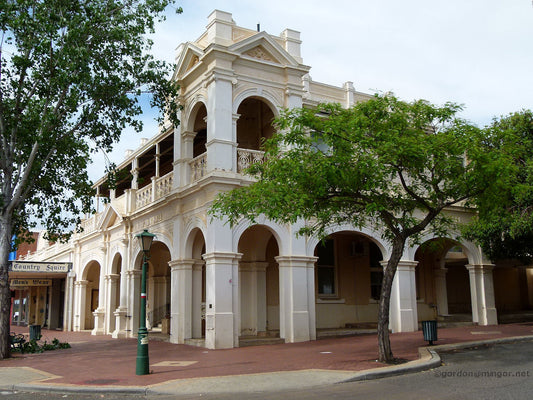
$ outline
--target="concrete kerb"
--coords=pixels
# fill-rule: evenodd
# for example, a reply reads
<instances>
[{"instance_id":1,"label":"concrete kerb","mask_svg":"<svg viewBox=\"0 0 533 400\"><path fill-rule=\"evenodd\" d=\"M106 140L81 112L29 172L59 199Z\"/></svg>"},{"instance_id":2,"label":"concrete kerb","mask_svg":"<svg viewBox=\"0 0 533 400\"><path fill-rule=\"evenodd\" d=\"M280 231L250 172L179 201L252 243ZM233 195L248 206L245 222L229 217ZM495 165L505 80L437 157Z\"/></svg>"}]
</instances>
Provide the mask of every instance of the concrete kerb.
<instances>
[{"instance_id":1,"label":"concrete kerb","mask_svg":"<svg viewBox=\"0 0 533 400\"><path fill-rule=\"evenodd\" d=\"M450 344L422 347L419 348L419 359L402 364L358 372L353 377L338 383L361 381L384 378L427 370L441 366L441 359L438 353L443 353L458 350L462 350L482 346L533 340L533 335L523 336L473 341Z\"/></svg>"},{"instance_id":2,"label":"concrete kerb","mask_svg":"<svg viewBox=\"0 0 533 400\"><path fill-rule=\"evenodd\" d=\"M373 369L354 373L350 371L310 370L279 372L259 374L177 380L148 386L82 386L39 383L17 383L10 385L0 385L4 390L21 391L26 392L30 391L70 393L102 393L125 394L168 394L172 392L172 388L180 388L180 394L189 383L196 383L186 391L190 394L195 393L212 393L229 392L223 387L229 387L233 390L246 380L247 390L258 391L267 391L266 387L275 387L279 390L279 385L272 385L260 387L252 387L249 381L252 376L255 382L259 376L263 376L262 382L270 382L281 380L291 382L296 374L301 376L295 388L313 387L319 384L331 384L371 380L417 372L439 367L441 363L440 353L477 347L482 346L524 341L533 341L533 335L523 336L484 340L423 347L419 348L419 359L402 364ZM317 382L317 375L324 375L323 382ZM197 389L200 385L202 390ZM351 375L350 379L345 377ZM291 375L291 379L286 378Z\"/></svg>"},{"instance_id":3,"label":"concrete kerb","mask_svg":"<svg viewBox=\"0 0 533 400\"><path fill-rule=\"evenodd\" d=\"M12 391L31 392L56 393L82 394L93 393L129 394L136 394L147 395L147 387L133 386L128 387L120 386L78 386L74 385L36 384L26 383L28 384L19 384L13 385Z\"/></svg>"}]
</instances>

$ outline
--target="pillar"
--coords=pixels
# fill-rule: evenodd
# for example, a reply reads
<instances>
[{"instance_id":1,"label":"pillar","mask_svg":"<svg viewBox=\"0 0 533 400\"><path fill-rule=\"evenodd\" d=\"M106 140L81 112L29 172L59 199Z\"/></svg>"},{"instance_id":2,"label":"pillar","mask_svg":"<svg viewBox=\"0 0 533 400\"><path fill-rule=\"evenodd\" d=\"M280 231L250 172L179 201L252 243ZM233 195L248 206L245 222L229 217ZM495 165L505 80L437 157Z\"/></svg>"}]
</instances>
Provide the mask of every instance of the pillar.
<instances>
[{"instance_id":1,"label":"pillar","mask_svg":"<svg viewBox=\"0 0 533 400\"><path fill-rule=\"evenodd\" d=\"M75 279L75 274L72 270L67 275L65 287L64 317L63 326L63 330L70 331L74 331L73 324L75 308L75 295L74 291L75 287L74 285Z\"/></svg>"},{"instance_id":2,"label":"pillar","mask_svg":"<svg viewBox=\"0 0 533 400\"><path fill-rule=\"evenodd\" d=\"M115 317L114 313L117 307L116 300L117 290L117 286L119 278L119 274L109 274L105 276L105 289L107 293L105 297L106 299L105 310L106 310L105 317L105 328L106 334L112 334L115 329Z\"/></svg>"},{"instance_id":3,"label":"pillar","mask_svg":"<svg viewBox=\"0 0 533 400\"><path fill-rule=\"evenodd\" d=\"M203 334L202 329L202 321L205 320L205 303L202 296L203 290L202 280L203 281L202 271L205 265L204 260L195 260L195 261L192 267L192 338L201 338Z\"/></svg>"},{"instance_id":4,"label":"pillar","mask_svg":"<svg viewBox=\"0 0 533 400\"><path fill-rule=\"evenodd\" d=\"M449 315L448 310L447 285L446 280L447 268L443 267L434 270L435 283L436 299L438 315L441 316L445 316Z\"/></svg>"},{"instance_id":5,"label":"pillar","mask_svg":"<svg viewBox=\"0 0 533 400\"><path fill-rule=\"evenodd\" d=\"M171 305L170 336L170 342L183 344L185 340L192 337L192 272L194 260L174 260L169 262L171 269L171 285L174 290L172 290Z\"/></svg>"},{"instance_id":6,"label":"pillar","mask_svg":"<svg viewBox=\"0 0 533 400\"><path fill-rule=\"evenodd\" d=\"M128 283L126 266L129 265L129 250L128 252L129 240L126 238L122 238L120 242L121 243L122 253L123 257L121 261L119 283L120 281L119 294L119 303L116 309L111 312L115 318L115 328L112 334L112 338L123 338L127 337L128 294Z\"/></svg>"},{"instance_id":7,"label":"pillar","mask_svg":"<svg viewBox=\"0 0 533 400\"><path fill-rule=\"evenodd\" d=\"M256 335L260 332L266 331L266 268L269 263L254 261L252 262L240 262L239 269L239 280L241 304L240 313L241 320L240 333L244 335Z\"/></svg>"},{"instance_id":8,"label":"pillar","mask_svg":"<svg viewBox=\"0 0 533 400\"><path fill-rule=\"evenodd\" d=\"M285 339L285 342L299 342L312 340L316 339L315 315L315 300L314 267L317 257L301 256L279 256L275 258L279 266L280 315L280 337Z\"/></svg>"},{"instance_id":9,"label":"pillar","mask_svg":"<svg viewBox=\"0 0 533 400\"><path fill-rule=\"evenodd\" d=\"M127 325L128 337L134 336L137 332L139 327L140 297L140 287L142 271L140 270L130 270L126 272L126 277L128 289L128 312L127 317L129 321Z\"/></svg>"},{"instance_id":10,"label":"pillar","mask_svg":"<svg viewBox=\"0 0 533 400\"><path fill-rule=\"evenodd\" d=\"M415 278L415 269L418 263L417 261L400 261L393 281L391 293L390 306L390 319L389 326L392 332L413 332L418 330L418 323ZM386 266L387 262L383 260L382 265Z\"/></svg>"},{"instance_id":11,"label":"pillar","mask_svg":"<svg viewBox=\"0 0 533 400\"><path fill-rule=\"evenodd\" d=\"M243 254L230 252L212 252L204 255L203 257L206 262L206 334L205 343L207 348L215 349L224 348L238 347L239 325L239 302L238 289L239 285L238 278L238 262Z\"/></svg>"},{"instance_id":12,"label":"pillar","mask_svg":"<svg viewBox=\"0 0 533 400\"><path fill-rule=\"evenodd\" d=\"M469 272L471 293L473 322L482 325L493 325L497 324L497 313L495 305L495 301L492 270L493 271L494 265L490 264L484 264L472 265L465 265Z\"/></svg>"},{"instance_id":13,"label":"pillar","mask_svg":"<svg viewBox=\"0 0 533 400\"><path fill-rule=\"evenodd\" d=\"M87 297L87 287L89 282L86 280L80 280L75 282L75 301L76 309L74 317L74 331L80 331L85 328L86 301Z\"/></svg>"},{"instance_id":14,"label":"pillar","mask_svg":"<svg viewBox=\"0 0 533 400\"><path fill-rule=\"evenodd\" d=\"M216 62L220 64L208 79L207 128L207 141L206 145L207 153L207 174L213 170L224 171L231 171L233 167L234 161L235 143L232 136L233 113L232 108L232 82L233 78L232 65L232 59L219 58Z\"/></svg>"}]
</instances>

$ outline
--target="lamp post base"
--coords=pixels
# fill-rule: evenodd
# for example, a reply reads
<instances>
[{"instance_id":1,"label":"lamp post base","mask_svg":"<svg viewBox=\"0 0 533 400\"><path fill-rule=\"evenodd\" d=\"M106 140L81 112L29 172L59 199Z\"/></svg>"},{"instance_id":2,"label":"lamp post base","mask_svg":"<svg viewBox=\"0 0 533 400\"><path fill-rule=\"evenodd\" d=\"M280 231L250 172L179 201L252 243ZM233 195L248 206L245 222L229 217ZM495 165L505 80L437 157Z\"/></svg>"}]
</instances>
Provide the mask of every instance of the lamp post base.
<instances>
[{"instance_id":1,"label":"lamp post base","mask_svg":"<svg viewBox=\"0 0 533 400\"><path fill-rule=\"evenodd\" d=\"M137 348L136 369L136 375L144 375L149 374L149 364L148 341L148 332L146 328L140 328L138 332L138 344Z\"/></svg>"}]
</instances>

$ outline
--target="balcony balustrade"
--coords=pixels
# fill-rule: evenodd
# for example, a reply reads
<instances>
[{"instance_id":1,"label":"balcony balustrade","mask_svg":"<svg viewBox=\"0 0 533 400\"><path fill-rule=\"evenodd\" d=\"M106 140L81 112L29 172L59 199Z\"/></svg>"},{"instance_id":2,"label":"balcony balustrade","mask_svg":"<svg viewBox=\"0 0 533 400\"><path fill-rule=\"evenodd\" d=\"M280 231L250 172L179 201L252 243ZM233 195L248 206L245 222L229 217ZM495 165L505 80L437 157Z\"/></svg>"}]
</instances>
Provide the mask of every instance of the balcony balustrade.
<instances>
[{"instance_id":1,"label":"balcony balustrade","mask_svg":"<svg viewBox=\"0 0 533 400\"><path fill-rule=\"evenodd\" d=\"M203 153L196 157L191 160L189 164L191 173L191 182L195 182L205 176L207 169L207 153Z\"/></svg>"}]
</instances>

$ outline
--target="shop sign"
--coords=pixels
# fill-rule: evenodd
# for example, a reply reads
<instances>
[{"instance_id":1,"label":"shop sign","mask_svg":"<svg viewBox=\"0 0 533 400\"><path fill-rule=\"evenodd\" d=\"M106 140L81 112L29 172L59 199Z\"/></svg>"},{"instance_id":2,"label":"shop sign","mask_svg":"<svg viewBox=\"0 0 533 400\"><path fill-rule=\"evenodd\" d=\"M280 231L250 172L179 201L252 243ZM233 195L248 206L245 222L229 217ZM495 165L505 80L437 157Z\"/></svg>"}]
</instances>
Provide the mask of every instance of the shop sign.
<instances>
[{"instance_id":1,"label":"shop sign","mask_svg":"<svg viewBox=\"0 0 533 400\"><path fill-rule=\"evenodd\" d=\"M52 284L52 279L11 279L10 282L10 288L12 289L25 287L40 286L51 286Z\"/></svg>"},{"instance_id":2,"label":"shop sign","mask_svg":"<svg viewBox=\"0 0 533 400\"><path fill-rule=\"evenodd\" d=\"M12 261L11 265L9 270L13 272L21 272L44 273L68 273L72 268L72 263L68 262L60 263L62 262L42 262L20 261Z\"/></svg>"}]
</instances>

